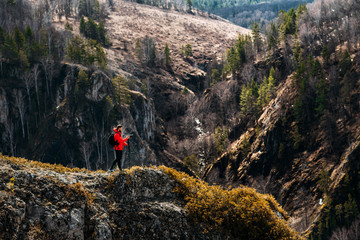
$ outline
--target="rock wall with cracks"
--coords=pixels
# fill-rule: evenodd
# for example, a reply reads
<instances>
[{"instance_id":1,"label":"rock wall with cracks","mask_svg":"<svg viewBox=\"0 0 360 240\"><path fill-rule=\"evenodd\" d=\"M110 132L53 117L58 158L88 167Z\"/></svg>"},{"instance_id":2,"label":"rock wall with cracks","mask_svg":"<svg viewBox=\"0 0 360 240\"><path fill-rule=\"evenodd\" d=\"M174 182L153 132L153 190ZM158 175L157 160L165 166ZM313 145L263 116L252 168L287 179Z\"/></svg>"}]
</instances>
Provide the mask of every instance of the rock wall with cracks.
<instances>
[{"instance_id":1,"label":"rock wall with cracks","mask_svg":"<svg viewBox=\"0 0 360 240\"><path fill-rule=\"evenodd\" d=\"M157 169L143 168L135 168L121 172L108 173L102 172L91 172L83 170L71 172L62 172L65 167L52 166L56 171L36 166L37 162L31 162L30 165L14 164L14 160L9 161L1 157L0 162L0 239L74 239L78 240L87 239L212 239L219 239L219 235L205 235L201 226L194 224L184 208L184 204L173 191L175 184L163 171Z\"/></svg>"},{"instance_id":2,"label":"rock wall with cracks","mask_svg":"<svg viewBox=\"0 0 360 240\"><path fill-rule=\"evenodd\" d=\"M155 141L156 131L156 116L153 102L139 92L129 90L131 101L127 104L118 102L111 78L102 71L94 71L81 65L73 64L64 64L59 74L55 100L52 104L52 110L41 121L41 126L32 140L29 144L31 149L22 149L28 158L35 158L45 162L58 163L71 166L84 167L91 169L105 169L109 167L114 159L114 153L107 140L113 129L119 122L124 125L124 135L132 134L128 149L125 148L123 156L123 168L135 165L148 165L157 163L157 158L150 146ZM80 69L88 76L87 83L79 83L79 73Z\"/></svg>"}]
</instances>

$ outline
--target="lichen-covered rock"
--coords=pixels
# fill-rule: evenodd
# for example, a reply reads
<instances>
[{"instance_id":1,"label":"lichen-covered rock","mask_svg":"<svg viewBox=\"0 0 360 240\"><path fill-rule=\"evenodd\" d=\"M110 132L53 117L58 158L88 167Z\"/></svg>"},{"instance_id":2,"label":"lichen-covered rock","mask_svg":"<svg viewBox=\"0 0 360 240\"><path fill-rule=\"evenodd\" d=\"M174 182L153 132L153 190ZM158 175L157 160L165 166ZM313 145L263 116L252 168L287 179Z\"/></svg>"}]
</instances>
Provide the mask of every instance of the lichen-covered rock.
<instances>
[{"instance_id":1,"label":"lichen-covered rock","mask_svg":"<svg viewBox=\"0 0 360 240\"><path fill-rule=\"evenodd\" d=\"M148 168L136 167L119 172L90 171L83 169L71 169L66 167L4 156L0 155L0 239L64 239L75 240L148 239L200 239L260 239L256 237L248 238L243 236L261 236L262 232L247 234L244 230L251 232L253 227L268 226L263 228L265 239L275 239L268 236L282 236L277 239L302 239L296 233L289 229L284 219L273 213L280 210L282 217L286 215L276 202L269 196L259 194L250 189L237 190L238 194L213 186L209 186L201 181L186 174L164 166ZM253 210L248 210L246 202L255 204L258 214L256 220L252 214ZM234 227L242 231L234 231Z\"/></svg>"},{"instance_id":2,"label":"lichen-covered rock","mask_svg":"<svg viewBox=\"0 0 360 240\"><path fill-rule=\"evenodd\" d=\"M108 173L102 172L89 172L85 170L74 171L70 169L58 166L51 170L43 166L53 166L40 163L0 156L0 239L72 239L76 240L89 239L105 240L114 239L213 239L209 236L202 233L202 228L193 223L185 209L183 201L173 192L174 182L162 170L147 168L135 168L121 172Z\"/></svg>"}]
</instances>

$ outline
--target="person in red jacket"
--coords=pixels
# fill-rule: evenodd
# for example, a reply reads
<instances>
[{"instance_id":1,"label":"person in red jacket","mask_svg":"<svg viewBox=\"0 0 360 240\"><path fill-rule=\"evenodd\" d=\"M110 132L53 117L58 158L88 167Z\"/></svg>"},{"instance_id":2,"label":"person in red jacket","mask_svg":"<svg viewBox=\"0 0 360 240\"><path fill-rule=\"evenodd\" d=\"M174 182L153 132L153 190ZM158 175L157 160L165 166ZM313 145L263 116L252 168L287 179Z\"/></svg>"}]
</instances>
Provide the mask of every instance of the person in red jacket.
<instances>
[{"instance_id":1,"label":"person in red jacket","mask_svg":"<svg viewBox=\"0 0 360 240\"><path fill-rule=\"evenodd\" d=\"M112 130L115 131L114 139L115 139L116 144L114 147L115 152L116 154L116 158L113 163L109 171L114 171L111 169L113 169L116 163L117 163L120 170L122 170L121 162L122 156L123 147L128 145L127 144L126 141L131 137L129 136L125 137L127 138L122 138L121 131L122 133L122 125L118 125L117 127Z\"/></svg>"}]
</instances>

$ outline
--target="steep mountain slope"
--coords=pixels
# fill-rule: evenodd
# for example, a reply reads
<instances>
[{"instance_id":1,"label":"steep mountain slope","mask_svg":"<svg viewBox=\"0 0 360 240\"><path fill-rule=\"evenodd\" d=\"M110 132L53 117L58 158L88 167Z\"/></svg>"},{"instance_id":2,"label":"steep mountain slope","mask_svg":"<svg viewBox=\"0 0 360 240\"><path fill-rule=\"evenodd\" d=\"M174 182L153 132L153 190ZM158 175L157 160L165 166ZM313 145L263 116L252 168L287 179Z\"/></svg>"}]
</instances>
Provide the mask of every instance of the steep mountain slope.
<instances>
[{"instance_id":1,"label":"steep mountain slope","mask_svg":"<svg viewBox=\"0 0 360 240\"><path fill-rule=\"evenodd\" d=\"M0 189L0 238L5 239L119 239L243 239L240 235L247 239L302 239L288 227L284 219L286 215L274 200L269 196L256 193L250 189L240 189L236 190L239 194L232 196L219 188L210 187L205 184L186 175L165 167L155 168L133 168L124 172L108 173L66 168L59 165L54 165L3 156L0 156L0 176L1 180ZM217 204L213 205L205 205L214 201L220 204L218 197L224 198L237 196L231 199L231 206L238 206L234 209L229 207L225 200L220 210ZM206 200L199 198L204 196L197 194L198 200L191 195L196 193L195 188L201 187L208 195ZM227 215L220 212L215 216L208 216L208 211L227 211ZM195 209L190 208L193 203L198 204ZM240 227L241 231L236 235L232 235ZM230 222L228 216L232 217Z\"/></svg>"},{"instance_id":2,"label":"steep mountain slope","mask_svg":"<svg viewBox=\"0 0 360 240\"><path fill-rule=\"evenodd\" d=\"M303 119L303 125L299 126L296 113L299 102L299 96L305 96L301 103L314 105L318 100L313 99L309 101L309 93L304 94L298 84L302 72L300 67L282 83L278 87L276 96L263 110L255 125L245 131L239 139L232 143L230 149L219 158L217 162L207 169L205 176L206 181L232 186L245 185L255 187L259 192L272 193L290 214L292 226L299 231L306 231L312 239L329 239L335 227L345 224L345 228L336 232L350 236L359 223L350 224L358 217L359 191L359 123L360 119L358 98L360 90L360 53L357 48L353 49L352 56L342 53L343 46L336 49L340 52L332 52L329 62L323 66L329 100L321 117L312 117ZM311 57L308 67L313 69L319 59L323 64L326 60L320 56L315 60ZM314 81L313 77L307 76L306 81ZM307 84L308 92L315 85ZM348 88L349 83L352 87Z\"/></svg>"},{"instance_id":3,"label":"steep mountain slope","mask_svg":"<svg viewBox=\"0 0 360 240\"><path fill-rule=\"evenodd\" d=\"M358 239L360 195L358 150L359 142L359 104L358 100L360 75L359 69L360 57L358 37L359 29L357 24L360 8L358 1L348 1L341 3L334 1L316 1L306 9L291 10L285 14L285 18L278 17L280 22L278 43L272 52L268 44L267 62L258 61L258 65L274 64L275 71L292 73L280 81L274 98L265 106L261 106L259 111L256 105L261 99L260 85L253 81L242 92L241 103L254 117L242 116L253 121L248 128L242 128L241 135L217 161L206 170L205 179L210 182L233 186L244 185L255 187L258 191L272 193L290 214L293 226L299 231L304 232L309 239ZM287 18L292 15L294 27L286 29L289 23L283 24L282 20ZM348 23L347 27L341 27L344 22ZM270 32L269 39L275 37ZM252 105L249 100L257 103ZM263 80L270 82L270 78ZM293 36L286 34L292 32ZM276 28L276 24L271 27Z\"/></svg>"}]
</instances>

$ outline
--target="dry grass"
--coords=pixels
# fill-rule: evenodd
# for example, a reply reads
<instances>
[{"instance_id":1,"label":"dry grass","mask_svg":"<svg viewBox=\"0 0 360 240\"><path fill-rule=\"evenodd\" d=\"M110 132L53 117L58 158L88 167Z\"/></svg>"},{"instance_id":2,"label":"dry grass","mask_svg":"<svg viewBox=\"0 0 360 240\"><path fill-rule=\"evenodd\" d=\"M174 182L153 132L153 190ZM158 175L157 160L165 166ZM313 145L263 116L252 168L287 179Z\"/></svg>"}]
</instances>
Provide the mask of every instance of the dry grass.
<instances>
[{"instance_id":1,"label":"dry grass","mask_svg":"<svg viewBox=\"0 0 360 240\"><path fill-rule=\"evenodd\" d=\"M63 165L59 164L54 164L38 162L39 161L28 160L24 158L14 157L7 156L0 153L0 161L6 161L6 162L15 164L19 166L22 166L30 168L39 168L47 170L50 170L59 173L106 173L102 170L94 171L90 171L84 168L72 168L64 167Z\"/></svg>"},{"instance_id":2,"label":"dry grass","mask_svg":"<svg viewBox=\"0 0 360 240\"><path fill-rule=\"evenodd\" d=\"M115 3L115 11L110 13L109 18L106 23L106 27L109 35L113 43L113 48L107 52L109 57L113 56L124 60L129 61L128 52L124 51L124 44L126 44L131 56L134 52L135 43L137 39L142 39L146 36L152 37L155 41L158 50L162 50L167 42L168 43L171 53L175 69L181 71L183 67L187 65L182 59L180 55L180 50L181 46L187 43L191 44L193 49L194 55L196 57L222 56L223 53L237 37L239 33L244 34L250 33L250 30L246 29L223 20L217 20L206 17L179 12L172 10L160 9L160 8L117 0Z\"/></svg>"}]
</instances>

